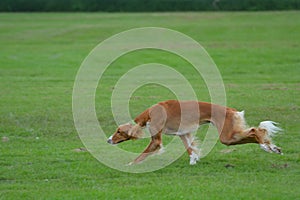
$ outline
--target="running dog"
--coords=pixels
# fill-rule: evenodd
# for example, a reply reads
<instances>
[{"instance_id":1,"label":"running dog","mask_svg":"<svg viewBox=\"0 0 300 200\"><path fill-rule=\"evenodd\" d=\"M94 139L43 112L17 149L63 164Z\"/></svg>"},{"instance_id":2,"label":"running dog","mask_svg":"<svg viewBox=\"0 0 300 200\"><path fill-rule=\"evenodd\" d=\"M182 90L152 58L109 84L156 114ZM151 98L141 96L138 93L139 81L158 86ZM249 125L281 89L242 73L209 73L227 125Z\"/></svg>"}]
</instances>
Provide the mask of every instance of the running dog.
<instances>
[{"instance_id":1,"label":"running dog","mask_svg":"<svg viewBox=\"0 0 300 200\"><path fill-rule=\"evenodd\" d=\"M269 153L273 152L278 154L282 154L281 148L272 143L271 137L283 130L275 125L278 124L272 121L264 121L260 123L258 127L248 127L244 117L244 111L240 112L235 109L222 106L205 102L168 100L156 104L147 109L135 118L133 123L124 124L119 126L114 134L106 141L111 144L117 144L129 140L133 140L141 138L143 134L142 129L147 126L151 135L151 139L150 143L146 148L131 164L135 164L141 162L148 156L162 149L162 134L176 135L180 137L190 157L190 164L193 165L200 159L200 152L191 133L196 131L200 125L207 123L213 124L218 129L220 142L226 145L233 145L251 143L258 143L262 149Z\"/></svg>"}]
</instances>

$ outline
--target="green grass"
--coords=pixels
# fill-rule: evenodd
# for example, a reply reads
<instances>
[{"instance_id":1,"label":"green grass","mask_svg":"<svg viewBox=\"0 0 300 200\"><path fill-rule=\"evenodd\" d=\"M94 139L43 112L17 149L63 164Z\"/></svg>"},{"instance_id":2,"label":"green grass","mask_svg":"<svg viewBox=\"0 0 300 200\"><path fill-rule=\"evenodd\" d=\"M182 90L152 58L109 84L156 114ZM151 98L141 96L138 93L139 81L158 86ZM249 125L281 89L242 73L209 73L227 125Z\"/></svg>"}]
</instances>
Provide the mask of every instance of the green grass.
<instances>
[{"instance_id":1,"label":"green grass","mask_svg":"<svg viewBox=\"0 0 300 200\"><path fill-rule=\"evenodd\" d=\"M0 199L190 199L299 199L300 163L299 137L300 79L300 12L211 13L201 13L105 14L101 13L85 14L81 13L33 14L0 14L0 136L10 138L7 142L0 141ZM195 166L190 166L187 154L165 168L151 173L137 174L124 173L109 168L99 162L88 152L75 152L74 149L83 147L74 126L72 114L72 90L76 74L82 61L97 44L112 35L128 29L146 26L156 26L174 29L190 36L202 44L217 64L224 80L228 106L246 110L246 117L249 124L254 125L263 120L269 119L280 122L286 133L276 137L275 141L284 151L284 156L264 153L255 144L227 147L218 142L211 153ZM112 88L122 73L139 64L147 62L157 62L172 66L186 76L194 87L200 100L210 101L204 82L199 82L189 64L172 54L153 50L144 50L123 56L111 65L97 88L96 101L97 116L108 136L116 127L110 108L110 99ZM135 92L130 103L131 113L135 115L156 102L175 97L169 90L155 85L147 85ZM147 139L143 141L128 142L120 145L121 148L139 152L148 143ZM228 154L220 153L227 148L236 150ZM165 136L166 141L171 139Z\"/></svg>"}]
</instances>

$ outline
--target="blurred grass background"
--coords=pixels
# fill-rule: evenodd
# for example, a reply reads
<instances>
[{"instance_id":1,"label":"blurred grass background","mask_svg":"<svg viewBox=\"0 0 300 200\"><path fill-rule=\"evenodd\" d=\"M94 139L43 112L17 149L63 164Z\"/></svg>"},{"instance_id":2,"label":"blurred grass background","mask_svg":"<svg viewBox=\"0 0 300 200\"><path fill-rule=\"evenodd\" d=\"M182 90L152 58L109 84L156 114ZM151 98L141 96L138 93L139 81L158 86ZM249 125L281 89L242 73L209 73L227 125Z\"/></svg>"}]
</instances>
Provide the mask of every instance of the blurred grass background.
<instances>
[{"instance_id":1,"label":"blurred grass background","mask_svg":"<svg viewBox=\"0 0 300 200\"><path fill-rule=\"evenodd\" d=\"M22 13L13 14L0 13L0 135L2 139L0 147L0 177L1 199L89 199L151 199L159 197L166 199L237 199L299 199L298 183L300 179L299 175L299 117L300 25L300 14L296 11L289 12L271 12L171 13L37 13L30 14ZM146 174L133 174L123 173L109 168L100 163L87 152L77 150L83 146L74 127L72 115L72 88L77 71L82 61L97 44L114 34L133 28L147 26L155 26L173 29L188 35L204 46L216 63L222 75L226 89L228 106L246 111L246 119L251 126L263 120L279 121L286 133L275 138L275 143L283 148L284 156L264 153L255 145L247 145L228 147L218 143L210 154L195 166L188 165L188 156L184 154L179 160L164 169ZM116 129L110 109L110 98L113 85L122 73L141 63L150 62L163 63L183 72L192 84L201 100L209 101L206 86L193 76L193 70L185 61L169 53L151 50L144 50L125 55L113 63L108 69L103 84L99 84L96 95L96 107L98 118L108 135ZM175 97L167 89L153 85L149 85L136 91L130 102L131 115L137 114L158 101ZM121 143L120 148L141 151L149 140ZM223 154L222 150L230 148L233 153ZM196 134L201 136L201 130Z\"/></svg>"}]
</instances>

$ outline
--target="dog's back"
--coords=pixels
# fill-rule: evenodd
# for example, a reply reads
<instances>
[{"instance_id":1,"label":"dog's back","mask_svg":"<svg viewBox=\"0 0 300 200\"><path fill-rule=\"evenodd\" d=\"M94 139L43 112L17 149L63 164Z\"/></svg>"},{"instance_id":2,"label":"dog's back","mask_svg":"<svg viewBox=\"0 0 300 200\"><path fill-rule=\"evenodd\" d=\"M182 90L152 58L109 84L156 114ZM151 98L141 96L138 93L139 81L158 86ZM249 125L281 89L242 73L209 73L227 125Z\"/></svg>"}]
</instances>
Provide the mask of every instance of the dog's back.
<instances>
[{"instance_id":1,"label":"dog's back","mask_svg":"<svg viewBox=\"0 0 300 200\"><path fill-rule=\"evenodd\" d=\"M150 121L150 128L155 129L152 131L155 131L163 129L163 132L168 134L170 133L183 134L197 130L200 124L208 123L211 122L211 111L213 104L207 103L206 102L190 101L167 100L167 101L160 102L154 105L143 112L134 119L136 123L143 127Z\"/></svg>"}]
</instances>

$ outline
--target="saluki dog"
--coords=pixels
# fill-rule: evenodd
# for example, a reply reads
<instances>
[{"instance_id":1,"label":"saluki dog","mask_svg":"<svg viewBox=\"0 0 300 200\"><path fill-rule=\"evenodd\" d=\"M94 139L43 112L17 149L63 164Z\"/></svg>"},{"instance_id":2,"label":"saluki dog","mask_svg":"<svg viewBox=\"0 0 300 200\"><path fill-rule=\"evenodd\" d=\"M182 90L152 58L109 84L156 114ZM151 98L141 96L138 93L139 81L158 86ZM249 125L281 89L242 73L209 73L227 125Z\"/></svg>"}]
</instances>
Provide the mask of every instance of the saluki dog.
<instances>
[{"instance_id":1,"label":"saluki dog","mask_svg":"<svg viewBox=\"0 0 300 200\"><path fill-rule=\"evenodd\" d=\"M176 135L180 137L190 157L190 165L196 164L200 157L200 153L193 136L191 133L196 131L201 124L210 123L216 127L219 133L220 142L226 145L233 145L251 143L258 143L262 149L268 152L273 152L278 154L282 154L281 148L272 143L271 137L282 130L281 128L277 127L275 122L271 121L264 121L260 123L258 127L248 127L244 117L244 111L240 112L235 109L222 106L205 102L189 101L168 100L156 104L147 109L135 118L133 123L127 123L119 126L114 134L106 141L111 144L117 144L124 141L138 139L143 136L142 128L148 127L151 135L151 139L150 143L146 148L131 164L135 164L144 160L147 156L159 151L162 147L162 133L167 134Z\"/></svg>"}]
</instances>

